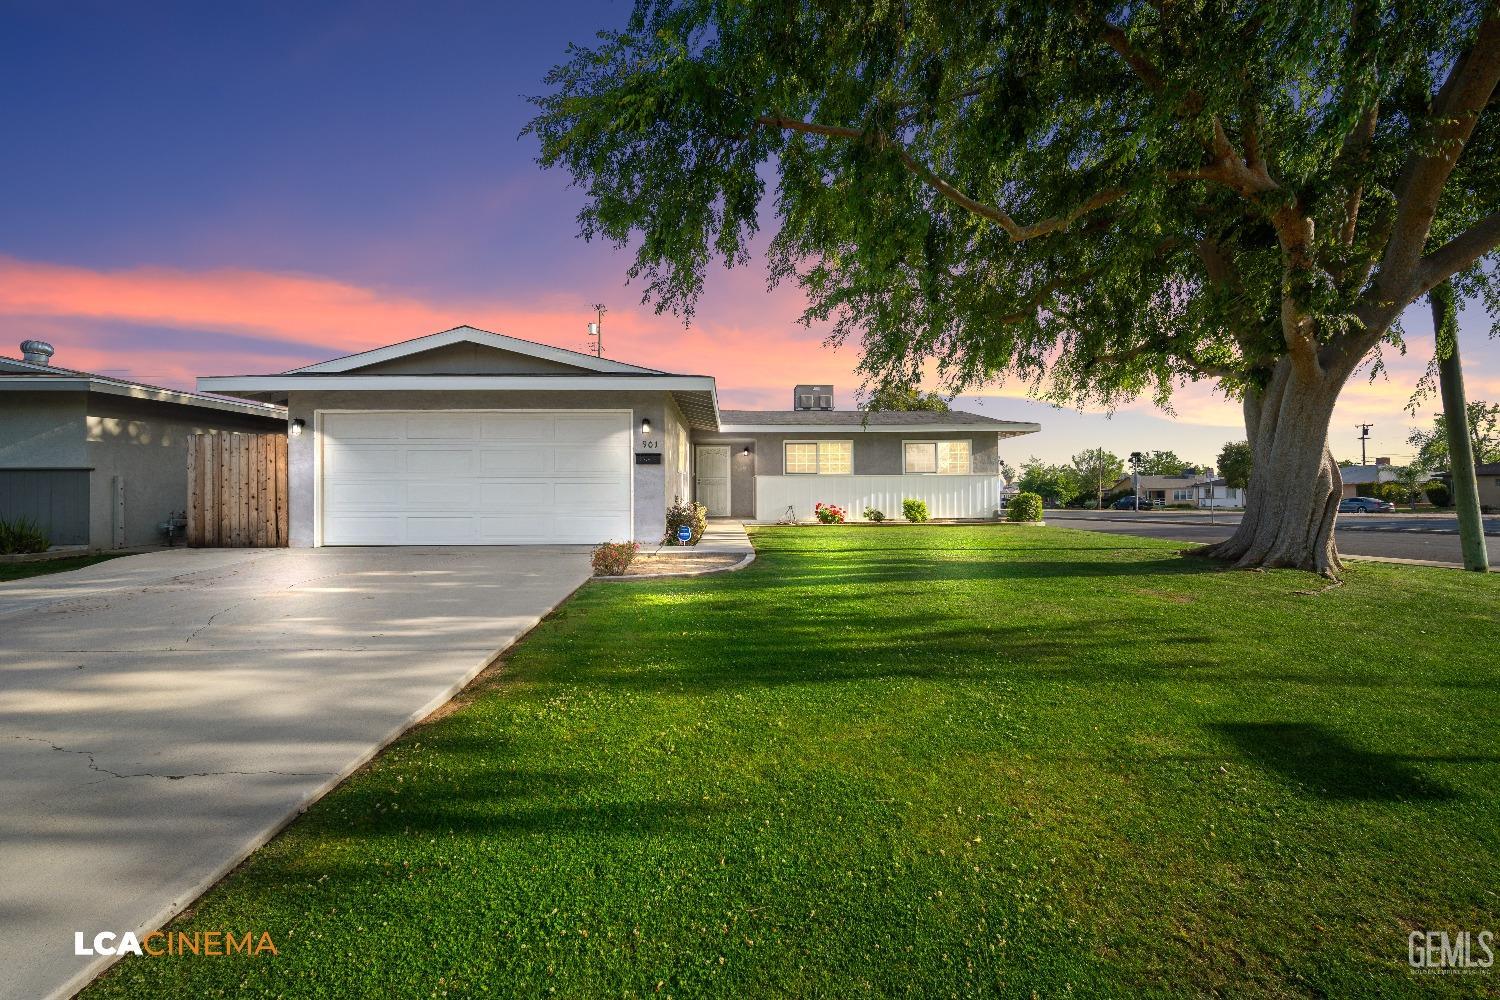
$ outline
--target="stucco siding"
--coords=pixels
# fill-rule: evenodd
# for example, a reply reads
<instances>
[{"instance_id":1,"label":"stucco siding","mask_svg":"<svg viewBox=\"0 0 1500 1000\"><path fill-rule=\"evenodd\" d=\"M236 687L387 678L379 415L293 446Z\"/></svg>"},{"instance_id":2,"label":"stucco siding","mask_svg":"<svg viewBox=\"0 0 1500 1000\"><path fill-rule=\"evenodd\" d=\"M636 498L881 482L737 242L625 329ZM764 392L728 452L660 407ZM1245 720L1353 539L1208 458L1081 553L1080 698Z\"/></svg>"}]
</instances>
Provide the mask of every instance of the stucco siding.
<instances>
[{"instance_id":1,"label":"stucco siding","mask_svg":"<svg viewBox=\"0 0 1500 1000\"><path fill-rule=\"evenodd\" d=\"M316 414L318 410L625 409L632 411L632 453L653 452L664 455L662 465L636 465L631 457L635 540L645 543L660 541L664 527L670 464L665 456L668 432L676 407L667 393L619 391L582 392L560 391L326 391L309 390L292 392L288 402L289 418L306 420L306 432L289 440L289 536L293 547L314 546L316 512L315 487L318 440ZM644 438L639 430L643 418L651 421L652 433Z\"/></svg>"},{"instance_id":2,"label":"stucco siding","mask_svg":"<svg viewBox=\"0 0 1500 1000\"><path fill-rule=\"evenodd\" d=\"M475 375L592 374L592 370L549 359L525 355L464 341L352 369L348 374L434 374Z\"/></svg>"},{"instance_id":3,"label":"stucco siding","mask_svg":"<svg viewBox=\"0 0 1500 1000\"><path fill-rule=\"evenodd\" d=\"M85 392L7 392L1 398L5 411L4 419L0 421L0 468L78 468L89 464L85 444Z\"/></svg>"}]
</instances>

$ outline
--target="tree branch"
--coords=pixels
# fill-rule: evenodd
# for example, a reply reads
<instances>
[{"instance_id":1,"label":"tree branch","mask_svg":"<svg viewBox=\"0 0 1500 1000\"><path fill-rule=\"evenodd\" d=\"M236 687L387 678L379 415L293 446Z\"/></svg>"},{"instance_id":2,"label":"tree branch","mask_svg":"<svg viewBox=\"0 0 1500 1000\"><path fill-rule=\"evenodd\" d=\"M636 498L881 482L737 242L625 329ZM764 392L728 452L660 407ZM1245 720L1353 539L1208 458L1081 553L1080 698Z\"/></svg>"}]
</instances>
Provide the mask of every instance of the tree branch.
<instances>
[{"instance_id":1,"label":"tree branch","mask_svg":"<svg viewBox=\"0 0 1500 1000\"><path fill-rule=\"evenodd\" d=\"M755 121L763 127L814 134L827 137L870 141L879 148L892 152L907 171L917 177L947 200L976 215L998 224L1010 237L1012 242L1020 242L1066 229L1079 218L1125 197L1125 189L1118 187L1107 188L1093 194L1080 205L1066 213L1048 218L1027 226L1020 225L1007 213L998 207L977 200L967 195L910 154L903 146L880 132L869 133L855 128L823 125L777 116L760 116Z\"/></svg>"},{"instance_id":2,"label":"tree branch","mask_svg":"<svg viewBox=\"0 0 1500 1000\"><path fill-rule=\"evenodd\" d=\"M1417 288L1414 297L1424 294L1457 273L1464 270L1500 245L1500 210L1489 215L1461 234L1421 259L1417 266Z\"/></svg>"}]
</instances>

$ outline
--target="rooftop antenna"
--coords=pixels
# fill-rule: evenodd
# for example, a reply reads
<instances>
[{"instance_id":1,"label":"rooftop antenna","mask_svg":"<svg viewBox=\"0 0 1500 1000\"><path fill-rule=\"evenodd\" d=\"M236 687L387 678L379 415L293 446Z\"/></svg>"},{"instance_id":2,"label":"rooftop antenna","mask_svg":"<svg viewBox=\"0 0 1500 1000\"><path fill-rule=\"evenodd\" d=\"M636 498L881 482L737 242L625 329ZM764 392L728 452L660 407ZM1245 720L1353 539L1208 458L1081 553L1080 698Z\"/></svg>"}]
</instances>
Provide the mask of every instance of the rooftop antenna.
<instances>
[{"instance_id":1,"label":"rooftop antenna","mask_svg":"<svg viewBox=\"0 0 1500 1000\"><path fill-rule=\"evenodd\" d=\"M1366 450L1366 446L1369 439L1369 433L1374 424L1363 423L1355 426L1361 431L1359 439L1361 446L1361 466L1367 465Z\"/></svg>"},{"instance_id":2,"label":"rooftop antenna","mask_svg":"<svg viewBox=\"0 0 1500 1000\"><path fill-rule=\"evenodd\" d=\"M595 303L591 306L596 310L596 320L588 324L588 335L594 342L592 346L597 357L602 357L602 319L608 308L603 303Z\"/></svg>"}]
</instances>

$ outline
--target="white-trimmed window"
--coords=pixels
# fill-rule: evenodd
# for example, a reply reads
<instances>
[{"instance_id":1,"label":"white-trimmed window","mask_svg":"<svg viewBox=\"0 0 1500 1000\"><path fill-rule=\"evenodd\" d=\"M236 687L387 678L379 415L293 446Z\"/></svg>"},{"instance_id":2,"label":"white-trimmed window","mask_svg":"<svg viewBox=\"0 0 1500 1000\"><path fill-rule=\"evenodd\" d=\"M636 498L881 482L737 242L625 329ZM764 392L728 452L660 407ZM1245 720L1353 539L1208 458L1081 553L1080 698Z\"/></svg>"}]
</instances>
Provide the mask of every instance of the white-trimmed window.
<instances>
[{"instance_id":1,"label":"white-trimmed window","mask_svg":"<svg viewBox=\"0 0 1500 1000\"><path fill-rule=\"evenodd\" d=\"M971 443L968 439L947 441L903 441L903 469L905 474L970 474L972 467Z\"/></svg>"},{"instance_id":2,"label":"white-trimmed window","mask_svg":"<svg viewBox=\"0 0 1500 1000\"><path fill-rule=\"evenodd\" d=\"M852 440L827 440L822 441L788 441L784 443L784 472L788 475L852 475Z\"/></svg>"}]
</instances>

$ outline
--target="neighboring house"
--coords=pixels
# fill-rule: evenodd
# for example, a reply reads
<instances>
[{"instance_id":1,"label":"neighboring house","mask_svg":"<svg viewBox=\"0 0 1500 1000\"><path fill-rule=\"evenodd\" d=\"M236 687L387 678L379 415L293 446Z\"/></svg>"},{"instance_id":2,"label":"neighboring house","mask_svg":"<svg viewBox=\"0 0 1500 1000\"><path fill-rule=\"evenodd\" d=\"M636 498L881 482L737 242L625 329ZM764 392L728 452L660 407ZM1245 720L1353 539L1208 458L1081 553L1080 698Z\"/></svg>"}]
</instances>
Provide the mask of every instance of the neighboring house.
<instances>
[{"instance_id":1,"label":"neighboring house","mask_svg":"<svg viewBox=\"0 0 1500 1000\"><path fill-rule=\"evenodd\" d=\"M1383 483L1394 482L1398 479L1395 469L1391 466L1389 457L1376 458L1374 465L1341 466L1339 470L1343 483L1342 498L1369 495L1372 486Z\"/></svg>"},{"instance_id":2,"label":"neighboring house","mask_svg":"<svg viewBox=\"0 0 1500 1000\"><path fill-rule=\"evenodd\" d=\"M1488 463L1486 464L1477 464L1475 468L1478 485L1479 504L1486 512L1500 512L1500 463Z\"/></svg>"},{"instance_id":3,"label":"neighboring house","mask_svg":"<svg viewBox=\"0 0 1500 1000\"><path fill-rule=\"evenodd\" d=\"M1245 490L1238 488L1230 488L1222 477L1208 482L1199 482L1190 487L1191 501L1201 508L1243 508L1245 504Z\"/></svg>"},{"instance_id":4,"label":"neighboring house","mask_svg":"<svg viewBox=\"0 0 1500 1000\"><path fill-rule=\"evenodd\" d=\"M831 386L798 386L792 411L720 411L714 378L655 370L465 327L459 328L280 374L199 378L199 389L287 405L292 434L289 449L289 528L291 545L585 543L626 538L655 543L663 533L666 508L678 497L703 501L711 515L777 521L790 505L798 519L810 519L814 502L840 504L858 519L867 503L899 518L902 498L925 498L934 517L990 517L1000 505L999 439L1040 430L1037 424L993 419L969 413L875 413L835 410Z\"/></svg>"},{"instance_id":5,"label":"neighboring house","mask_svg":"<svg viewBox=\"0 0 1500 1000\"><path fill-rule=\"evenodd\" d=\"M27 519L41 525L54 545L82 545L102 549L153 544L163 540L158 526L187 507L187 436L197 432L286 432L285 412L279 407L174 390L51 365L52 347L40 341L24 341L21 359L0 356L0 409L0 519Z\"/></svg>"},{"instance_id":6,"label":"neighboring house","mask_svg":"<svg viewBox=\"0 0 1500 1000\"><path fill-rule=\"evenodd\" d=\"M1191 473L1176 476L1142 475L1138 478L1141 500L1161 501L1168 504L1195 502L1196 496L1195 489L1202 481L1201 477ZM1136 486L1135 478L1128 474L1119 479L1111 488L1112 493L1134 494Z\"/></svg>"}]
</instances>

